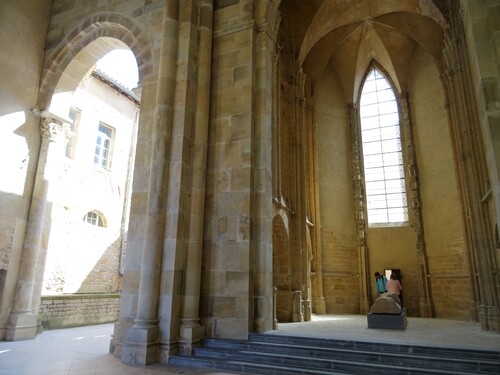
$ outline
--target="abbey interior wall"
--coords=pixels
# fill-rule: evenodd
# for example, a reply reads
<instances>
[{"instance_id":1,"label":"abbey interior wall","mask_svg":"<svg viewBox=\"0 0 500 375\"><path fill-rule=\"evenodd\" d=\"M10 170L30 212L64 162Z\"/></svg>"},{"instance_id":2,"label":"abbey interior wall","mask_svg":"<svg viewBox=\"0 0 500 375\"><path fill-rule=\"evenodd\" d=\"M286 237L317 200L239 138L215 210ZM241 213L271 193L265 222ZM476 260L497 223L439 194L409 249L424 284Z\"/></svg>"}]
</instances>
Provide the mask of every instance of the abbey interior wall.
<instances>
[{"instance_id":1,"label":"abbey interior wall","mask_svg":"<svg viewBox=\"0 0 500 375\"><path fill-rule=\"evenodd\" d=\"M260 89L274 84L256 80L260 67L254 63L261 57L253 21L253 1L242 0L215 11L210 94L211 114L208 147L206 210L204 214L204 240L201 279L200 317L208 335L241 338L254 329L253 314L272 311L268 306L254 306L252 298L255 292L272 285L272 249L251 247L256 232L265 241L270 239L271 226L255 227L252 220L261 213L253 198L272 200L270 191L262 187L272 178L270 172L263 178L252 167L270 164L266 153L255 153L257 140L267 147L273 142L263 128L257 128L255 114L266 112L268 103L255 103L255 93ZM177 188L175 177L181 177L175 170L161 181L155 180L155 172L163 169L171 154L163 155L161 145L152 143L158 118L170 124L172 107L183 113L187 90L170 90L174 82L185 84L192 76L182 76L195 61L182 59L178 76L170 74L178 61L174 51L159 49L163 37L169 47L171 34L162 34L163 2L101 2L94 8L74 2L56 0L46 48L48 76L58 71L61 57L53 54L64 40L74 38L68 47L86 47L83 37L110 15L96 21L92 15L116 10L114 22L126 24L130 30L144 29L140 42L122 28L113 29L108 35L130 43L137 55L142 75L142 100L129 237L130 251L127 255L120 314L124 325L116 327L115 336L124 340L127 328L138 315L148 309L137 303L151 294L139 292L141 285L146 291L158 289L162 342L167 344L177 339L176 327L166 321L181 312L179 300L182 291L180 257L169 245L183 242L166 241L160 278L141 280L143 269L157 271L159 267L147 252L152 247L163 248L165 218L161 215L167 201L151 201L149 197L164 194L163 183L171 177L171 188ZM38 150L39 119L30 117L30 109L35 107L42 67L45 30L48 26L50 1L16 5L5 7L7 16L15 7L16 22L0 34L2 45L10 45L13 29L23 39L11 53L0 56L4 69L1 79L8 91L1 91L2 115L22 113L26 118L6 117L8 137L0 139L17 146L13 152L1 146L2 160L17 160L19 165L3 163L1 172L14 177L0 180L2 206L7 208L6 220L1 220L0 249L0 267L9 271L3 279L2 304L0 309L1 326L6 322L12 306L34 175L35 161ZM352 210L351 188L344 183L349 180L349 158L341 154L349 154L346 105L334 76L327 76L317 106L320 146L320 171L330 175L330 168L339 172L320 181L325 299L328 312L355 312L358 300L349 277L356 277L357 254L354 222L344 219ZM449 147L441 148L441 142L424 144L417 131L416 145L421 148L419 163L422 175L422 201L431 276L453 269L456 273L431 280L437 315L466 318L455 313L463 307L458 302L464 295L462 274L466 266L458 215L449 221L456 232L446 233L449 225L433 220L451 207L450 216L457 211L457 193L451 186L455 171L438 169L432 156L448 166L453 156ZM370 287L373 271L394 268L402 269L406 303L411 315L417 312L417 283L414 234L411 228L400 228L391 232L375 228L367 231ZM413 103L415 125L439 139L446 137L442 108L435 112L427 113L428 98L416 96ZM417 73L414 90L432 98L439 92L437 74L423 69L429 62L427 56L417 56L414 69ZM495 136L496 101L489 96L484 125ZM490 164L498 165L494 145L487 150ZM181 51L186 52L189 32L182 28ZM498 72L484 73L483 66L478 66L483 84ZM185 213L190 209L174 206L168 213ZM57 83L49 80L40 92L47 95L48 87ZM484 52L477 61L495 60ZM332 116L341 127L332 127L328 115ZM446 235L438 240L437 229L442 229ZM187 10L180 18L189 25ZM173 98L170 107L160 101ZM330 157L343 161L333 166ZM489 35L488 40L494 46L497 40ZM12 82L12 77L19 77L23 83ZM494 28L496 23L488 19L486 23ZM500 190L493 185L493 197ZM494 218L494 202L489 201ZM434 194L442 194L441 200L437 201ZM179 232L183 235L187 229L181 226ZM290 188L290 199L296 193Z\"/></svg>"},{"instance_id":2,"label":"abbey interior wall","mask_svg":"<svg viewBox=\"0 0 500 375\"><path fill-rule=\"evenodd\" d=\"M254 40L254 32L249 23L252 17L251 8L245 7L244 1L236 5L222 8L214 14L214 27L210 119L208 152L206 209L205 238L203 261L201 314L207 333L218 336L232 335L245 336L248 329L250 302L246 296L252 294L250 276L250 245L251 175L252 153L252 86L254 82L253 72L255 68L252 59Z\"/></svg>"},{"instance_id":3,"label":"abbey interior wall","mask_svg":"<svg viewBox=\"0 0 500 375\"><path fill-rule=\"evenodd\" d=\"M450 123L446 113L445 100L442 82L430 56L421 49L417 49L412 66L413 73L410 83L410 95L420 185L426 250L428 257L429 274L436 317L449 316L458 319L466 319L469 314L469 304L471 299L463 230L464 226L461 210L461 201L456 180L456 171L453 166L455 157L450 140Z\"/></svg>"},{"instance_id":4,"label":"abbey interior wall","mask_svg":"<svg viewBox=\"0 0 500 375\"><path fill-rule=\"evenodd\" d=\"M470 0L461 0L464 17L464 25L467 42L469 49L469 56L472 67L472 77L478 103L479 115L483 131L486 157L490 166L497 166L488 168L490 179L488 188L491 188L491 192L483 198L490 210L492 223L498 223L491 230L499 239L498 219L500 215L498 203L495 207L495 201L498 202L500 197L500 66L500 3L496 1L481 2ZM496 263L500 265L500 251L496 251ZM500 244L497 240L496 249L500 248ZM500 285L500 279L496 280Z\"/></svg>"},{"instance_id":5,"label":"abbey interior wall","mask_svg":"<svg viewBox=\"0 0 500 375\"><path fill-rule=\"evenodd\" d=\"M35 107L43 60L46 34L49 20L51 1L28 0L24 2L7 2L2 4L0 36L0 44L7 47L0 57L0 65L2 69L0 84L0 156L4 162L0 163L0 175L9 177L0 178L0 256L0 292L2 297L0 301L0 339L4 333L4 323L8 317L14 297L31 196L39 147L39 121L31 113L31 109Z\"/></svg>"},{"instance_id":6,"label":"abbey interior wall","mask_svg":"<svg viewBox=\"0 0 500 375\"><path fill-rule=\"evenodd\" d=\"M359 275L357 267L357 242L355 228L354 198L353 194L349 122L346 110L346 101L337 76L331 67L328 67L321 84L318 85L316 103L316 118L318 126L318 166L321 219L321 229L324 288L326 309L327 313L356 313L359 309Z\"/></svg>"},{"instance_id":7,"label":"abbey interior wall","mask_svg":"<svg viewBox=\"0 0 500 375\"><path fill-rule=\"evenodd\" d=\"M411 68L409 93L420 182L426 251L429 261L431 285L437 315L461 318L469 314L468 309L470 298L459 199L454 169L449 167L453 162L448 120L445 110L443 86L432 60L424 51L417 50ZM316 116L318 124L318 143L320 196L324 282L327 311L348 313L358 311L359 301L357 260L353 200L351 162L350 138L344 98L333 73L326 73L316 93ZM371 298L376 299L372 278L373 272L396 268L402 271L404 291L404 303L410 315L418 315L418 294L417 265L414 228L408 226L397 228L367 228L367 237Z\"/></svg>"}]
</instances>

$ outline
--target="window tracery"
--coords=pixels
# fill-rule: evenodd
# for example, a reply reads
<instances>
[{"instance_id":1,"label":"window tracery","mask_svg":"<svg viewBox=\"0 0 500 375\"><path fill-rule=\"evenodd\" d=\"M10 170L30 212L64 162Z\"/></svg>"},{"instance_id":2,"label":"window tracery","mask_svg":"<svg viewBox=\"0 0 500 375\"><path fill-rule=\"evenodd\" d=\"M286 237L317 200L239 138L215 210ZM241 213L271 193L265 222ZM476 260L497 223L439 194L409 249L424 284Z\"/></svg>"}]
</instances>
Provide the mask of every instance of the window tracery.
<instances>
[{"instance_id":1,"label":"window tracery","mask_svg":"<svg viewBox=\"0 0 500 375\"><path fill-rule=\"evenodd\" d=\"M378 68L372 67L363 84L359 107L364 178L366 205L369 225L399 224L408 222L408 212L405 183L403 156L402 150L398 104L391 84L382 72Z\"/></svg>"}]
</instances>

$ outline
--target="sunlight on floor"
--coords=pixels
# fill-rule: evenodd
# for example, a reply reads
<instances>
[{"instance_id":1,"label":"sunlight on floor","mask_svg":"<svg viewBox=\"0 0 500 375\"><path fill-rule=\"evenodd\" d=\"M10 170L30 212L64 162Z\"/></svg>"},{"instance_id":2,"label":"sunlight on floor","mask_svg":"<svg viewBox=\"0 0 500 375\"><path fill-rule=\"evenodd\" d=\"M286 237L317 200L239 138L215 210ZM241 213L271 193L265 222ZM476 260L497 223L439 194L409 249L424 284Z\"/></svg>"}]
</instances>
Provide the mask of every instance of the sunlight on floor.
<instances>
[{"instance_id":1,"label":"sunlight on floor","mask_svg":"<svg viewBox=\"0 0 500 375\"><path fill-rule=\"evenodd\" d=\"M346 317L338 317L330 315L326 315L320 316L322 315L316 315L312 314L311 316L311 320L314 321L336 321L347 320L350 318Z\"/></svg>"}]
</instances>

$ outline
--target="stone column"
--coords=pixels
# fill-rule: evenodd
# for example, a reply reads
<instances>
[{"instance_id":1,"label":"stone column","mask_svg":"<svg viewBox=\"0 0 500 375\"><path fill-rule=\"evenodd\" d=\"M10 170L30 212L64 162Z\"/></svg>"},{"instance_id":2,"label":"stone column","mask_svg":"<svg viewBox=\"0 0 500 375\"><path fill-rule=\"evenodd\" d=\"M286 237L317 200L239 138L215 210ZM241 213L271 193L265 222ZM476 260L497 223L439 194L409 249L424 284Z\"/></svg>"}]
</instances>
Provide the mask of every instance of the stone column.
<instances>
[{"instance_id":1,"label":"stone column","mask_svg":"<svg viewBox=\"0 0 500 375\"><path fill-rule=\"evenodd\" d=\"M351 104L348 108L349 120L350 124L353 183L354 191L354 202L355 216L358 238L358 269L359 279L360 313L364 314L368 313L371 305L368 271L368 250L366 244L366 226L364 196L364 179L361 168L361 153L360 144L361 140L357 105Z\"/></svg>"},{"instance_id":2,"label":"stone column","mask_svg":"<svg viewBox=\"0 0 500 375\"><path fill-rule=\"evenodd\" d=\"M450 26L445 35L443 53L446 72L443 76L450 107L451 132L454 139L455 154L460 161L457 165L462 197L462 204L468 216L464 217L471 285L473 292L471 304L472 316L475 310L479 312L479 319L482 329L496 332L500 332L500 295L496 270L498 269L491 223L488 208L480 201L487 193L490 188L482 134L469 59L461 15L460 4L456 2L450 2Z\"/></svg>"},{"instance_id":3,"label":"stone column","mask_svg":"<svg viewBox=\"0 0 500 375\"><path fill-rule=\"evenodd\" d=\"M306 266L305 273L306 293L306 297L304 300L304 321L310 321L312 317L312 291L311 266L313 254L312 248L311 231L314 227L312 223L308 218L306 222Z\"/></svg>"},{"instance_id":4,"label":"stone column","mask_svg":"<svg viewBox=\"0 0 500 375\"><path fill-rule=\"evenodd\" d=\"M144 226L143 250L136 315L133 326L127 330L125 341L122 348L121 359L124 363L139 365L145 365L158 362L159 358L159 343L158 310L164 233L165 229L165 202L166 198L165 183L165 178L168 174L168 165L167 160L169 153L174 100L178 39L178 9L179 5L177 1L170 1L165 4L163 19L163 32L160 53L158 81L157 85L154 123L152 127L151 153L148 196L147 200L146 219Z\"/></svg>"},{"instance_id":5,"label":"stone column","mask_svg":"<svg viewBox=\"0 0 500 375\"><path fill-rule=\"evenodd\" d=\"M308 108L308 150L307 155L308 159L307 163L308 177L308 208L312 223L309 227L310 238L312 247L310 275L311 273L311 288L312 308L311 312L318 314L326 314L326 307L323 289L322 257L321 234L321 212L319 200L318 158L317 137L317 130L315 118L315 111L313 99L311 97Z\"/></svg>"},{"instance_id":6,"label":"stone column","mask_svg":"<svg viewBox=\"0 0 500 375\"><path fill-rule=\"evenodd\" d=\"M275 16L276 6L271 0L264 2L256 2L253 54L254 63L253 70L252 120L251 149L252 157L250 183L250 199L251 203L250 212L251 221L250 252L250 284L251 282L249 313L253 317L252 326L254 332L263 332L273 329L273 296L272 273L272 200L273 196L272 181L272 114L273 104L272 100L273 88L273 56L276 37L276 25L272 24L271 19Z\"/></svg>"},{"instance_id":7,"label":"stone column","mask_svg":"<svg viewBox=\"0 0 500 375\"><path fill-rule=\"evenodd\" d=\"M38 325L37 319L41 293L43 274L46 260L48 237L50 229L50 211L51 207L48 201L50 185L56 181L61 170L60 165L64 159L64 130L62 122L48 116L48 113L44 112L40 123L41 131L41 142L27 228L21 260L20 272L18 278L13 309L6 332L6 340L11 341L32 339L36 336Z\"/></svg>"},{"instance_id":8,"label":"stone column","mask_svg":"<svg viewBox=\"0 0 500 375\"><path fill-rule=\"evenodd\" d=\"M292 322L303 322L304 320L304 313L303 304L302 293L300 290L296 290L292 292Z\"/></svg>"},{"instance_id":9,"label":"stone column","mask_svg":"<svg viewBox=\"0 0 500 375\"><path fill-rule=\"evenodd\" d=\"M190 211L185 268L184 284L180 333L180 353L191 353L193 346L204 336L204 327L200 325L199 310L201 274L201 261L202 255L206 176L207 150L209 119L212 38L212 29L213 7L211 0L202 0L200 10L198 70L197 75L195 125L193 140L192 181L191 190Z\"/></svg>"},{"instance_id":10,"label":"stone column","mask_svg":"<svg viewBox=\"0 0 500 375\"><path fill-rule=\"evenodd\" d=\"M408 189L407 194L409 198L408 207L411 225L415 231L417 256L417 275L419 291L419 317L430 317L434 316L431 298L430 285L427 277L428 273L428 264L424 236L423 220L421 206L418 172L415 151L409 108L408 99L406 95L399 95L399 103L401 111L401 123L402 139L404 140L405 158L405 163L407 170L406 176Z\"/></svg>"},{"instance_id":11,"label":"stone column","mask_svg":"<svg viewBox=\"0 0 500 375\"><path fill-rule=\"evenodd\" d=\"M308 99L305 94L306 88L306 74L300 74L300 84L299 88L301 96L297 99L298 103L296 104L297 114L297 124L296 128L297 134L297 166L298 172L296 176L297 184L297 188L296 192L298 217L300 225L300 230L301 268L301 295L303 302L303 312L302 316L305 321L310 320L312 312L311 295L310 261L312 253L308 244L309 233L307 211L308 189L306 177L307 172L307 142L300 141L308 138L307 132L308 122L307 116L308 106Z\"/></svg>"}]
</instances>

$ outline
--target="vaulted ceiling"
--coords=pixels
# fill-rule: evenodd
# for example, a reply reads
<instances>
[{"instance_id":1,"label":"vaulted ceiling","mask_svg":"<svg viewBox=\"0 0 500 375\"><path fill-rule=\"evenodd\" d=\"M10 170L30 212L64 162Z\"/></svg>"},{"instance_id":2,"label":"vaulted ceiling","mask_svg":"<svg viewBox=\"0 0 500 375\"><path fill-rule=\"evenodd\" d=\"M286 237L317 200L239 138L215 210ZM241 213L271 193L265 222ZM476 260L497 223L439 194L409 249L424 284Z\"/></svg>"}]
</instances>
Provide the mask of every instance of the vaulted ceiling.
<instances>
[{"instance_id":1,"label":"vaulted ceiling","mask_svg":"<svg viewBox=\"0 0 500 375\"><path fill-rule=\"evenodd\" d=\"M446 19L443 14L447 9L446 0L438 1L439 8L431 0L307 0L284 0L281 5L282 25L290 35L294 55L302 69L309 77L313 87L321 78L326 67L331 63L341 80L346 96L355 100L358 94L357 90L371 61L375 60L383 66L390 75L398 91L405 91L408 80L408 75L414 50L418 47L422 48L432 56L440 70L443 34L443 30L446 26Z\"/></svg>"}]
</instances>

